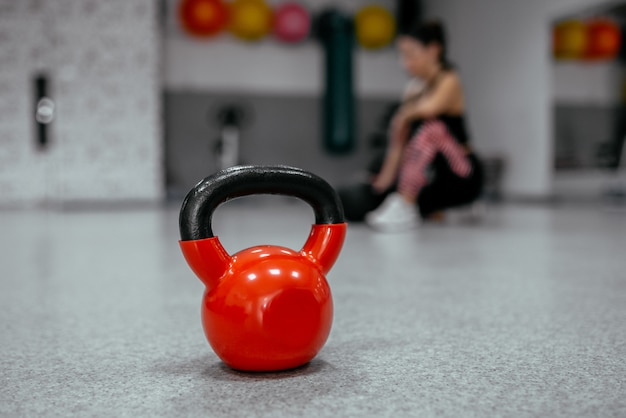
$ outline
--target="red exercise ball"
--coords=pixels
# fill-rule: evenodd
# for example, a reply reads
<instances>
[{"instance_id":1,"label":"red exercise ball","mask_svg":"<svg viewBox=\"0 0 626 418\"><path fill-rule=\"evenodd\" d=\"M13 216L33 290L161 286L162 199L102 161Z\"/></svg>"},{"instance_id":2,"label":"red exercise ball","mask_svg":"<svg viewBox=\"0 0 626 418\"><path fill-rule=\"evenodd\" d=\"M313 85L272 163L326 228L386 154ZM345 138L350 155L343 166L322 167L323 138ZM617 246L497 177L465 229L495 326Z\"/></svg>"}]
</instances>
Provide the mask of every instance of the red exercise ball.
<instances>
[{"instance_id":1,"label":"red exercise ball","mask_svg":"<svg viewBox=\"0 0 626 418\"><path fill-rule=\"evenodd\" d=\"M293 2L286 2L276 8L274 18L274 35L281 41L287 43L296 43L306 38L309 33L311 25L311 21L309 13L304 7L297 3Z\"/></svg>"},{"instance_id":2,"label":"red exercise ball","mask_svg":"<svg viewBox=\"0 0 626 418\"><path fill-rule=\"evenodd\" d=\"M228 22L229 15L227 5L221 0L181 0L179 7L179 18L185 31L190 34L199 37L210 37L216 35L222 31Z\"/></svg>"},{"instance_id":3,"label":"red exercise ball","mask_svg":"<svg viewBox=\"0 0 626 418\"><path fill-rule=\"evenodd\" d=\"M615 22L609 19L599 19L589 22L587 29L588 37L587 47L585 53L585 58L591 60L602 60L615 58L619 53L621 45L621 29Z\"/></svg>"}]
</instances>

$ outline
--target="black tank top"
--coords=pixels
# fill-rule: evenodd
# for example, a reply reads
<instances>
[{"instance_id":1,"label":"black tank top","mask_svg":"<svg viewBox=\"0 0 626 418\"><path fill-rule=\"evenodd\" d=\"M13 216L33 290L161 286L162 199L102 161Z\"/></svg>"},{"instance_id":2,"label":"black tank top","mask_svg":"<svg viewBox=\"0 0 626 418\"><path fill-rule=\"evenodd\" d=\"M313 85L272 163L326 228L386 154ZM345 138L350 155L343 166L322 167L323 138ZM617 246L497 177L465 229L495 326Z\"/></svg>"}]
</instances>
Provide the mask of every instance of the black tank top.
<instances>
[{"instance_id":1,"label":"black tank top","mask_svg":"<svg viewBox=\"0 0 626 418\"><path fill-rule=\"evenodd\" d=\"M466 127L465 118L463 114L459 115L453 115L443 114L429 120L438 120L444 123L450 133L455 139L458 142L463 145L468 144L470 139ZM445 68L437 75L433 84L422 92L409 100L411 101L418 100L425 93L433 88L437 84L444 73L453 70L450 68ZM424 122L424 120L420 119L412 122L411 129L412 136L414 135Z\"/></svg>"},{"instance_id":2,"label":"black tank top","mask_svg":"<svg viewBox=\"0 0 626 418\"><path fill-rule=\"evenodd\" d=\"M468 144L470 139L466 127L465 119L464 115L441 115L429 120L438 120L444 123L450 133L455 139L458 142L463 145ZM412 122L411 129L412 134L416 134L426 120L420 119Z\"/></svg>"}]
</instances>

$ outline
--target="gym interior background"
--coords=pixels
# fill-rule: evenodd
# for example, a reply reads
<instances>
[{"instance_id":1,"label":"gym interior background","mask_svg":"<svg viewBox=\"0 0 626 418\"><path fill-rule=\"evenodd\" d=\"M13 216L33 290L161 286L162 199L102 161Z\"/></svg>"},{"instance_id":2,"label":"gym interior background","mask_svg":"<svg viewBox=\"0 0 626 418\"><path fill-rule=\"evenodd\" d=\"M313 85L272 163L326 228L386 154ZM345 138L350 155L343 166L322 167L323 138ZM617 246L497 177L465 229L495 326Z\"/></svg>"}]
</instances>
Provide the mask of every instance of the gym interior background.
<instances>
[{"instance_id":1,"label":"gym interior background","mask_svg":"<svg viewBox=\"0 0 626 418\"><path fill-rule=\"evenodd\" d=\"M5 206L81 202L158 201L184 193L196 179L215 168L216 143L220 135L217 113L224 105L237 104L249 111L241 133L240 161L248 163L284 162L319 172L335 184L363 167L371 152L371 138L389 103L397 100L405 81L392 47L372 51L361 48L354 49L354 86L356 98L356 145L352 153L338 157L325 152L320 137L320 98L323 82L323 51L318 42L310 39L296 45L282 45L268 38L248 44L227 35L204 41L186 36L177 21L176 1L142 1L119 5L115 1L106 6L60 0L52 2L2 2L2 117L0 124L3 140L0 170L0 205ZM612 140L615 111L621 102L622 67L615 60L591 64L554 60L549 52L553 25L560 19L597 13L596 7L619 9L615 2L554 0L521 5L477 0L470 2L452 1L422 2L423 15L445 19L451 41L450 54L460 69L468 96L469 123L476 149L485 157L505 162L500 188L503 195L512 199L546 200L560 193L596 196L606 182L595 158L602 143ZM47 76L49 93L57 104L55 121L48 127L48 145L38 146L38 132L31 116L36 87L36 77ZM354 14L362 4L357 1L331 2ZM306 3L313 15L332 3L321 1ZM90 34L89 25L103 27L97 34ZM508 13L519 17L512 20L498 17ZM393 1L379 2L393 11Z\"/></svg>"},{"instance_id":2,"label":"gym interior background","mask_svg":"<svg viewBox=\"0 0 626 418\"><path fill-rule=\"evenodd\" d=\"M298 414L275 394L299 396L306 414L332 415L332 405L340 416L468 415L549 416L618 416L626 414L624 307L626 292L623 260L626 182L623 153L624 64L619 60L556 60L551 53L553 32L559 22L605 16L626 24L624 1L607 0L421 0L421 16L442 18L448 28L451 60L459 67L467 98L469 128L475 148L491 168L486 224L425 229L431 246L415 238L379 237L357 224L336 273L355 280L338 283L337 322L325 359L302 371L249 379L218 366L198 327L198 286L177 249L176 212L183 197L197 181L216 170L219 163L220 111L234 105L242 109L238 156L240 163L294 165L319 174L336 187L354 180L369 162L385 111L398 99L406 81L392 45L376 50L354 47L355 145L349 153L333 154L323 148L321 103L324 85L324 49L312 38L290 46L268 38L248 43L225 34L209 39L192 38L181 27L177 15L178 0L0 0L0 263L1 366L0 416L55 415L103 415L112 404L114 414L137 413L151 416L200 415L205 402L185 391L209 385L216 417L238 415L218 408L228 404L243 413L278 416L282 404L286 416ZM483 306L516 307L511 322L532 307L554 305L582 323L575 311L584 312L595 337L595 371L579 379L581 397L566 396L581 369L587 371L584 354L572 357L572 370L566 364L570 351L534 352L503 373L498 344L490 352L491 362L472 354L473 361L499 369L512 387L482 380L484 387L498 388L480 402L481 392L449 384L456 372L440 362L429 366L446 369L444 375L431 377L430 391L421 392L405 372L394 395L384 383L387 369L404 371L403 358L385 355L400 337L384 320L407 304L394 306L394 293L372 280L357 281L373 272L414 291L406 270L420 271L422 262L427 274L454 282L454 289L438 282L424 284L450 311L437 325L470 327L473 319L499 316ZM444 248L455 248L459 236L483 250L472 268L452 263L456 271L435 263ZM264 239L254 225L222 215L232 250ZM146 330L167 329L180 343L159 336L148 350L150 363L122 340L148 336L132 326L139 321ZM163 325L154 325L147 316L133 322L124 312L142 316L142 286L150 286L148 275L156 276L158 308L149 310ZM298 0L314 15L332 6L352 15L369 2L358 0ZM482 305L463 306L464 272L486 288ZM367 299L378 292L385 297L385 314L374 320L350 302ZM372 375L356 366L351 375L343 369L352 359L346 349L367 351ZM51 124L36 123L35 108L42 96L50 97ZM563 365L563 394L553 387L546 370ZM122 337L112 341L94 331L100 316L112 320L106 329ZM558 327L533 334L543 318L520 330L545 342ZM371 409L363 409L378 389L395 405L375 401ZM466 346L460 339L440 352L454 356ZM575 348L578 322L562 325L573 332L565 342ZM297 246L299 241L280 227L275 236ZM375 324L379 339L369 340L363 321ZM103 283L83 289L83 279L92 274ZM118 301L126 312L102 303L98 295ZM354 266L378 255L382 262L354 270ZM303 218L288 211L283 220L289 227ZM101 369L83 358L101 352ZM493 276L506 277L502 286L480 280ZM422 245L421 256L411 262L410 247ZM244 206L232 209L244 219L253 217ZM112 291L125 287L140 303ZM375 0L394 12L396 0ZM33 332L39 323L58 331ZM485 349L477 338L467 351ZM522 300L512 300L507 288L521 293ZM424 304L434 318L439 304ZM526 375L518 370L539 370L547 374ZM270 225L275 214L260 211ZM138 260L149 264L145 271L133 264ZM560 301L557 290L565 290L567 303ZM188 325L191 330L183 337L176 333ZM525 263L505 251L507 244ZM499 341L504 328L490 336ZM531 392L515 393L515 385ZM307 384L315 390L303 396Z\"/></svg>"}]
</instances>

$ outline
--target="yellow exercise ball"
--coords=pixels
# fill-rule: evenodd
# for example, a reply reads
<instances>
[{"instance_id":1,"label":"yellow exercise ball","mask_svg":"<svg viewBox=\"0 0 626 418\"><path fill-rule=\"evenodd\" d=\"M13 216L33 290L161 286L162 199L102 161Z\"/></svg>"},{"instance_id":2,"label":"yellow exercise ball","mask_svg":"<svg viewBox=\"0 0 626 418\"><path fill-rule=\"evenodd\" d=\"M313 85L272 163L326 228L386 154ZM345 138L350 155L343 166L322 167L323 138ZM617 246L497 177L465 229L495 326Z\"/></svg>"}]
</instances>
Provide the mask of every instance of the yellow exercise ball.
<instances>
[{"instance_id":1,"label":"yellow exercise ball","mask_svg":"<svg viewBox=\"0 0 626 418\"><path fill-rule=\"evenodd\" d=\"M362 47L369 49L377 49L385 47L393 40L396 30L396 24L394 16L385 8L379 5L369 5L360 9L357 13L355 18L356 32L356 36L359 43Z\"/></svg>"},{"instance_id":2,"label":"yellow exercise ball","mask_svg":"<svg viewBox=\"0 0 626 418\"><path fill-rule=\"evenodd\" d=\"M272 29L272 9L262 0L235 0L230 5L230 20L229 29L231 33L242 40L251 41L255 41L260 39L267 35Z\"/></svg>"},{"instance_id":3,"label":"yellow exercise ball","mask_svg":"<svg viewBox=\"0 0 626 418\"><path fill-rule=\"evenodd\" d=\"M553 30L553 55L558 59L581 59L587 50L588 38L588 34L587 25L583 22L576 20L568 20L557 24Z\"/></svg>"}]
</instances>

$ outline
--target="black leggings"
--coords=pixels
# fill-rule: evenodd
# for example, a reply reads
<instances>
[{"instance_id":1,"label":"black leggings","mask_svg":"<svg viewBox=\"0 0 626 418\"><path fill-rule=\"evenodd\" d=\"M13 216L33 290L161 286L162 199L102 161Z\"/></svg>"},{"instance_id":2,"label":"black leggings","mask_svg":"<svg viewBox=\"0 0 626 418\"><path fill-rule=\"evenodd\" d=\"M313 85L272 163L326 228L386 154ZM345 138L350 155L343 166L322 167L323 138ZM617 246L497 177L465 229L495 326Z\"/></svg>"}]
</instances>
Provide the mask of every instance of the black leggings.
<instances>
[{"instance_id":1,"label":"black leggings","mask_svg":"<svg viewBox=\"0 0 626 418\"><path fill-rule=\"evenodd\" d=\"M465 205L474 201L479 197L482 192L484 178L482 165L478 159L473 153L468 156L471 163L472 171L470 175L466 177L461 177L455 174L451 169L446 158L439 153L431 165L432 169L433 178L427 185L423 187L418 196L417 202L421 216L426 217L435 212L446 209Z\"/></svg>"},{"instance_id":2,"label":"black leggings","mask_svg":"<svg viewBox=\"0 0 626 418\"><path fill-rule=\"evenodd\" d=\"M484 179L483 174L483 167L479 159L473 153L468 156L472 166L472 173L467 177L460 177L451 170L444 155L438 154L432 163L430 172L432 177L428 184L422 188L418 196L417 203L420 214L424 219L435 212L468 204L479 198L482 192ZM359 184L351 186L340 188L338 192L343 204L346 218L351 221L362 221L367 213L377 208L388 195L396 190L395 186L385 193L381 194L375 192L369 184ZM384 158L384 154L372 162L369 167L369 171L373 176L380 171Z\"/></svg>"}]
</instances>

